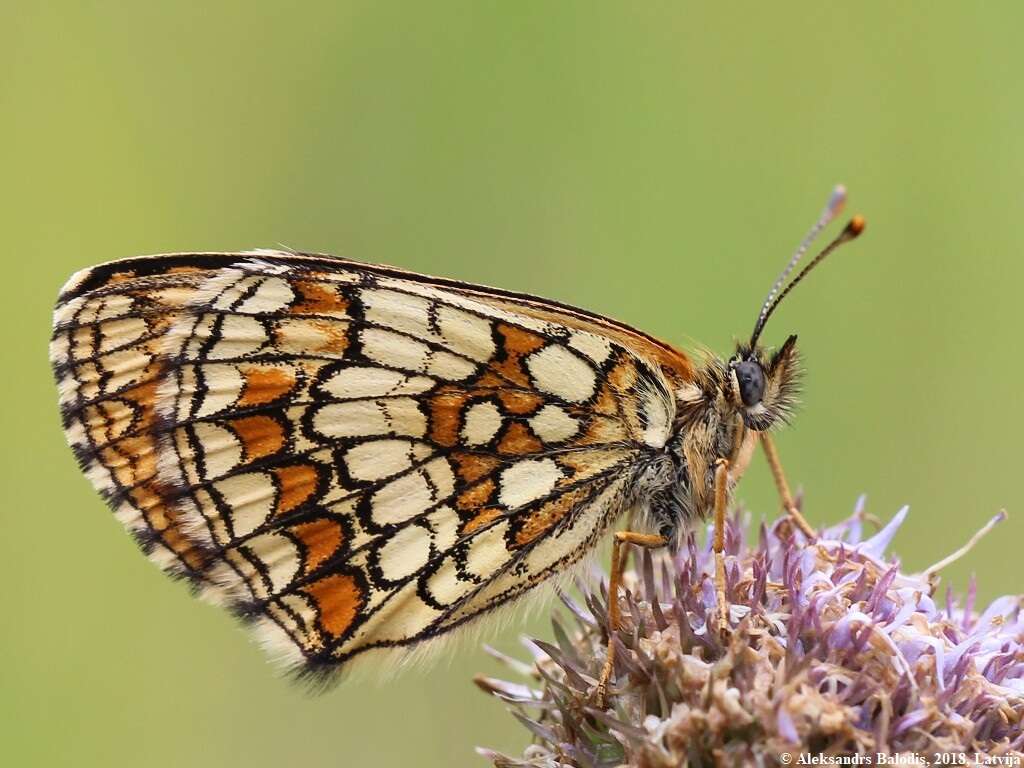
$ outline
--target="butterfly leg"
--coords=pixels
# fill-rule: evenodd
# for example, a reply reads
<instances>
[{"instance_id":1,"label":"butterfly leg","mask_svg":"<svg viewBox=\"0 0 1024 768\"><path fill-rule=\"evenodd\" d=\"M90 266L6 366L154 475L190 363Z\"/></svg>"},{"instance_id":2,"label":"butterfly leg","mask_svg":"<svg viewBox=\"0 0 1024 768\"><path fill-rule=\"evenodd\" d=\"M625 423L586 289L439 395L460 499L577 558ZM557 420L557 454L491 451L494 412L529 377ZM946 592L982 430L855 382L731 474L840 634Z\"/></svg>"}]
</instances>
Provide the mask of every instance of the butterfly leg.
<instances>
[{"instance_id":1,"label":"butterfly leg","mask_svg":"<svg viewBox=\"0 0 1024 768\"><path fill-rule=\"evenodd\" d=\"M620 627L621 619L620 603L618 598L625 561L623 545L630 544L651 548L663 547L668 542L664 537L652 534L645 534L626 530L615 532L613 542L611 572L609 580L608 605L608 642L606 658L595 693L595 703L598 709L604 709L608 684L614 668L615 652L616 647L614 641L615 634Z\"/></svg>"},{"instance_id":2,"label":"butterfly leg","mask_svg":"<svg viewBox=\"0 0 1024 768\"><path fill-rule=\"evenodd\" d=\"M713 549L715 564L715 578L716 596L718 607L718 623L720 632L725 633L728 628L728 614L729 610L726 598L726 581L724 561L725 519L728 500L728 478L729 460L720 457L716 462L714 496L714 518Z\"/></svg>"},{"instance_id":3,"label":"butterfly leg","mask_svg":"<svg viewBox=\"0 0 1024 768\"><path fill-rule=\"evenodd\" d=\"M792 497L789 486L782 468L778 453L772 439L768 433L760 433L760 439L780 497L785 510L795 525L810 539L816 538L816 533L797 508Z\"/></svg>"}]
</instances>

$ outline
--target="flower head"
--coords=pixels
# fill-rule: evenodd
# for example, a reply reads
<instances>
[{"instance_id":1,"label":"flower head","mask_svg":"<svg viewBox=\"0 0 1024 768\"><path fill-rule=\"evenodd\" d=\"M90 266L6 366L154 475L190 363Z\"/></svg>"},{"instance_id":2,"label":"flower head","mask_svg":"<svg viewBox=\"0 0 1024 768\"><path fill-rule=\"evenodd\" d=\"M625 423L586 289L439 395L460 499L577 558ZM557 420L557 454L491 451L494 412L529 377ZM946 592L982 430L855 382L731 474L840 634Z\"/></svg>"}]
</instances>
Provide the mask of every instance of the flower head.
<instances>
[{"instance_id":1,"label":"flower head","mask_svg":"<svg viewBox=\"0 0 1024 768\"><path fill-rule=\"evenodd\" d=\"M1024 614L1021 596L1000 597L979 614L975 611L973 584L962 604L948 594L940 604L934 599L935 569L908 575L884 553L906 515L905 508L873 536L863 538L860 512L809 541L783 518L762 529L756 546L747 543L736 515L728 523L726 572L731 631L718 633L713 558L708 546L699 547L693 535L672 555L641 554L638 568L628 573L622 595L623 623L614 640L620 645L607 710L593 709L593 690L605 657L607 638L607 589L581 590L583 603L561 594L574 628L568 632L554 619L555 644L531 640L535 660L530 667L508 660L534 682L526 685L478 677L479 686L511 705L514 715L533 733L534 741L519 759L480 749L496 766L609 768L624 764L648 768L688 765L772 765L780 755L801 753L841 755L958 752L1024 756Z\"/></svg>"}]
</instances>

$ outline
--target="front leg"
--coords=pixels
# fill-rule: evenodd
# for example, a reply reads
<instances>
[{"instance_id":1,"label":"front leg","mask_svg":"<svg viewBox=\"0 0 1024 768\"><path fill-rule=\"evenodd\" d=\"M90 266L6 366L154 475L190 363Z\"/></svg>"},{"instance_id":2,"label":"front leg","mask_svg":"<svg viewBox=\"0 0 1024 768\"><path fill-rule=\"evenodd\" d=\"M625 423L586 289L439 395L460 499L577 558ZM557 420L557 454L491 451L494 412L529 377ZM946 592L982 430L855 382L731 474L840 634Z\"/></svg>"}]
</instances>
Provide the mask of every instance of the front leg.
<instances>
[{"instance_id":1,"label":"front leg","mask_svg":"<svg viewBox=\"0 0 1024 768\"><path fill-rule=\"evenodd\" d=\"M783 507L791 519L810 541L816 539L816 533L797 508L792 496L789 486L782 468L778 453L771 436L767 433L762 433L760 439Z\"/></svg>"},{"instance_id":2,"label":"front leg","mask_svg":"<svg viewBox=\"0 0 1024 768\"><path fill-rule=\"evenodd\" d=\"M715 563L715 583L718 608L718 625L720 633L724 634L728 630L729 620L729 610L726 600L726 581L724 561L725 519L728 498L729 461L723 458L716 460L716 466L714 478L714 521L713 548Z\"/></svg>"}]
</instances>

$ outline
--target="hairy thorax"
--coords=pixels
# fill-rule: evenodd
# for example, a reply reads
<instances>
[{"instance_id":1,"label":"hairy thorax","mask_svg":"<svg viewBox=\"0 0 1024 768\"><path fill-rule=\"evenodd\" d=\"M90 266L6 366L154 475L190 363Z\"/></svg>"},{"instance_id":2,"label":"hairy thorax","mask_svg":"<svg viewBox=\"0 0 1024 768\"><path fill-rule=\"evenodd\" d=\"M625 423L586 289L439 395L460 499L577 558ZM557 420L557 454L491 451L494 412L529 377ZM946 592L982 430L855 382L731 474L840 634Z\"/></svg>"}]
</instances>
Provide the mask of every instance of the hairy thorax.
<instances>
[{"instance_id":1,"label":"hairy thorax","mask_svg":"<svg viewBox=\"0 0 1024 768\"><path fill-rule=\"evenodd\" d=\"M638 484L648 490L646 509L650 527L673 540L693 522L710 516L714 502L714 475L719 459L728 460L730 492L745 471L757 441L757 433L746 426L741 412L733 405L717 374L720 368L705 372L704 380L683 386L676 391L676 415L671 436L662 453L645 467Z\"/></svg>"}]
</instances>

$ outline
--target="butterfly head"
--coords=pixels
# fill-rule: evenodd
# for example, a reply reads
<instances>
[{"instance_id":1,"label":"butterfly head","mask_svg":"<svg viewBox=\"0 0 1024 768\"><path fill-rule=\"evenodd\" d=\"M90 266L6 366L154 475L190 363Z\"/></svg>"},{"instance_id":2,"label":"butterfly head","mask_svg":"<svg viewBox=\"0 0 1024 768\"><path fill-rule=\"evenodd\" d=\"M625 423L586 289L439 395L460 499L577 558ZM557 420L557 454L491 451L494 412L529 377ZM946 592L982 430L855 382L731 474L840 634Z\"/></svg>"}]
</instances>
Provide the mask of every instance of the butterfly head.
<instances>
[{"instance_id":1,"label":"butterfly head","mask_svg":"<svg viewBox=\"0 0 1024 768\"><path fill-rule=\"evenodd\" d=\"M728 399L740 413L747 427L756 431L764 431L778 423L787 421L794 408L799 390L800 372L799 358L796 349L796 335L790 335L778 350L768 351L761 347L741 344L728 362L725 391Z\"/></svg>"},{"instance_id":2,"label":"butterfly head","mask_svg":"<svg viewBox=\"0 0 1024 768\"><path fill-rule=\"evenodd\" d=\"M816 236L842 209L845 202L845 190L841 185L836 187L824 210L771 288L762 306L749 341L738 345L735 353L728 362L725 386L726 397L741 414L747 427L760 432L790 417L799 387L800 368L796 347L796 335L790 335L779 349L770 353L757 344L768 320L781 302L804 277L838 247L860 235L866 225L862 215L854 216L840 233L786 285L786 280Z\"/></svg>"}]
</instances>

